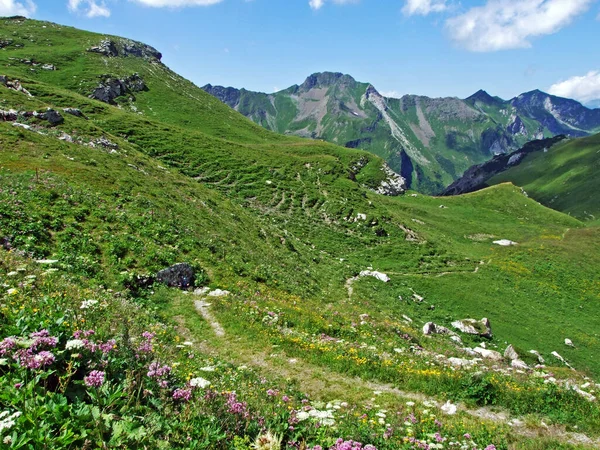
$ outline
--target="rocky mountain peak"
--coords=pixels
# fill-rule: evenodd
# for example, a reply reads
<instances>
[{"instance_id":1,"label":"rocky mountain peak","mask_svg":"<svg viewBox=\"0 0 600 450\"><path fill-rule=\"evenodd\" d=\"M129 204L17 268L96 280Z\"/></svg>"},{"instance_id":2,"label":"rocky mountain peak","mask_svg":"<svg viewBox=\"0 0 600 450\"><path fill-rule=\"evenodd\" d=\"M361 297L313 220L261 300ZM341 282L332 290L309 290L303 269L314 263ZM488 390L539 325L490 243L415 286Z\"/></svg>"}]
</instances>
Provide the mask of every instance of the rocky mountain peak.
<instances>
[{"instance_id":1,"label":"rocky mountain peak","mask_svg":"<svg viewBox=\"0 0 600 450\"><path fill-rule=\"evenodd\" d=\"M315 88L325 88L337 85L350 85L356 83L355 79L349 75L336 72L323 72L319 73L315 73L309 76L300 87L300 90L305 91Z\"/></svg>"},{"instance_id":2,"label":"rocky mountain peak","mask_svg":"<svg viewBox=\"0 0 600 450\"><path fill-rule=\"evenodd\" d=\"M497 97L493 97L486 91L481 89L466 99L465 100L472 103L479 102L488 105L492 105L500 103L500 101Z\"/></svg>"}]
</instances>

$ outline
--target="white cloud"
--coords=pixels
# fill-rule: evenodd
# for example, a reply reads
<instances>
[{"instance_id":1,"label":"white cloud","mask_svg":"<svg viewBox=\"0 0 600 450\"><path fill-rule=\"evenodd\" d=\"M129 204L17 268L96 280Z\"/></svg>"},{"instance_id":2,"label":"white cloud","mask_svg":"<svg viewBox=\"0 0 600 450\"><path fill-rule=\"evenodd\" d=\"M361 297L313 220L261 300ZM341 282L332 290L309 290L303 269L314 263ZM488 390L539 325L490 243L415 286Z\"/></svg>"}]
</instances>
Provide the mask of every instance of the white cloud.
<instances>
[{"instance_id":1,"label":"white cloud","mask_svg":"<svg viewBox=\"0 0 600 450\"><path fill-rule=\"evenodd\" d=\"M168 7L173 8L193 6L208 6L220 3L224 0L129 0L150 7Z\"/></svg>"},{"instance_id":2,"label":"white cloud","mask_svg":"<svg viewBox=\"0 0 600 450\"><path fill-rule=\"evenodd\" d=\"M446 0L406 0L406 3L402 10L403 13L408 16L413 15L427 15L431 13L441 12L447 9Z\"/></svg>"},{"instance_id":3,"label":"white cloud","mask_svg":"<svg viewBox=\"0 0 600 450\"><path fill-rule=\"evenodd\" d=\"M34 14L37 8L35 3L30 0L21 1L9 0L0 0L0 16L12 16L16 15L29 17Z\"/></svg>"},{"instance_id":4,"label":"white cloud","mask_svg":"<svg viewBox=\"0 0 600 450\"><path fill-rule=\"evenodd\" d=\"M381 92L381 95L387 98L394 98L398 99L402 97L402 94L395 90L390 90L392 91L385 91Z\"/></svg>"},{"instance_id":5,"label":"white cloud","mask_svg":"<svg viewBox=\"0 0 600 450\"><path fill-rule=\"evenodd\" d=\"M566 80L553 84L549 89L549 93L555 95L575 99L585 104L591 104L600 99L600 71L592 71L582 76L574 76Z\"/></svg>"},{"instance_id":6,"label":"white cloud","mask_svg":"<svg viewBox=\"0 0 600 450\"><path fill-rule=\"evenodd\" d=\"M320 9L324 5L326 1L330 1L336 4L342 5L345 4L356 3L361 0L309 0L309 5L312 9L316 10Z\"/></svg>"},{"instance_id":7,"label":"white cloud","mask_svg":"<svg viewBox=\"0 0 600 450\"><path fill-rule=\"evenodd\" d=\"M67 4L69 10L73 13L80 14L84 14L87 18L102 17L110 18L111 12L104 2L97 3L96 0L69 0Z\"/></svg>"},{"instance_id":8,"label":"white cloud","mask_svg":"<svg viewBox=\"0 0 600 450\"><path fill-rule=\"evenodd\" d=\"M488 0L484 6L472 8L465 13L447 20L446 25L452 39L469 50L481 52L520 48L527 48L531 46L530 39L537 36L552 34L569 24L574 18L585 11L594 0Z\"/></svg>"}]
</instances>

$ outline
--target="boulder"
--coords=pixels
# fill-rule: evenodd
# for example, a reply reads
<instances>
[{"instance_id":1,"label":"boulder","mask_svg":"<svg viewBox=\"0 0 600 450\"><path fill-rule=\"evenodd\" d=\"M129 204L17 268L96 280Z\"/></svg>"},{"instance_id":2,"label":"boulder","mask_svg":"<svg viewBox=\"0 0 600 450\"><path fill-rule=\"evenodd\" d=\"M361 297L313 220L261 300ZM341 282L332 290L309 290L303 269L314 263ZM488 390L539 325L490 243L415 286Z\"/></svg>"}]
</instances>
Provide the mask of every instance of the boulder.
<instances>
[{"instance_id":1,"label":"boulder","mask_svg":"<svg viewBox=\"0 0 600 450\"><path fill-rule=\"evenodd\" d=\"M27 112L22 114L26 117L32 116L40 120L47 120L50 124L52 126L58 125L64 122L64 118L58 112L53 109L49 108L44 112L39 112L35 111L29 114Z\"/></svg>"},{"instance_id":2,"label":"boulder","mask_svg":"<svg viewBox=\"0 0 600 450\"><path fill-rule=\"evenodd\" d=\"M0 75L0 84L1 84L5 86L7 85L8 80L6 76L2 75Z\"/></svg>"},{"instance_id":3,"label":"boulder","mask_svg":"<svg viewBox=\"0 0 600 450\"><path fill-rule=\"evenodd\" d=\"M55 66L51 64L44 64L40 67L44 70L54 71L57 70L56 66Z\"/></svg>"},{"instance_id":4,"label":"boulder","mask_svg":"<svg viewBox=\"0 0 600 450\"><path fill-rule=\"evenodd\" d=\"M517 243L510 240L504 239L500 239L502 240L493 241L494 244L502 246L511 246L518 245Z\"/></svg>"},{"instance_id":5,"label":"boulder","mask_svg":"<svg viewBox=\"0 0 600 450\"><path fill-rule=\"evenodd\" d=\"M502 354L496 351L492 350L485 349L480 347L477 347L473 349L474 352L480 355L484 358L493 360L495 361L499 361L503 359L503 358Z\"/></svg>"},{"instance_id":6,"label":"boulder","mask_svg":"<svg viewBox=\"0 0 600 450\"><path fill-rule=\"evenodd\" d=\"M14 110L0 110L0 121L12 122L17 120L18 114L18 112Z\"/></svg>"},{"instance_id":7,"label":"boulder","mask_svg":"<svg viewBox=\"0 0 600 450\"><path fill-rule=\"evenodd\" d=\"M574 347L574 345L571 339L566 338L564 342L565 342L565 345L572 347Z\"/></svg>"},{"instance_id":8,"label":"boulder","mask_svg":"<svg viewBox=\"0 0 600 450\"><path fill-rule=\"evenodd\" d=\"M67 114L73 115L73 116L82 118L86 118L82 111L78 109L74 108L63 108L63 111Z\"/></svg>"},{"instance_id":9,"label":"boulder","mask_svg":"<svg viewBox=\"0 0 600 450\"><path fill-rule=\"evenodd\" d=\"M186 289L194 285L195 279L195 273L193 268L188 263L180 263L159 271L156 275L156 280L170 287L176 287L182 289Z\"/></svg>"},{"instance_id":10,"label":"boulder","mask_svg":"<svg viewBox=\"0 0 600 450\"><path fill-rule=\"evenodd\" d=\"M452 358L448 358L448 362L452 365L458 367L469 367L473 366L477 364L477 362L473 360L461 359L463 358L450 357Z\"/></svg>"},{"instance_id":11,"label":"boulder","mask_svg":"<svg viewBox=\"0 0 600 450\"><path fill-rule=\"evenodd\" d=\"M522 369L526 370L529 369L529 366L523 361L519 359L513 359L511 362L511 366L516 369Z\"/></svg>"},{"instance_id":12,"label":"boulder","mask_svg":"<svg viewBox=\"0 0 600 450\"><path fill-rule=\"evenodd\" d=\"M512 345L509 345L506 349L504 353L504 357L511 360L519 360L519 356L515 349Z\"/></svg>"},{"instance_id":13,"label":"boulder","mask_svg":"<svg viewBox=\"0 0 600 450\"><path fill-rule=\"evenodd\" d=\"M101 82L98 86L89 96L89 98L95 99L108 104L114 104L114 101L116 98L126 94L127 88L122 80L114 78L108 78Z\"/></svg>"},{"instance_id":14,"label":"boulder","mask_svg":"<svg viewBox=\"0 0 600 450\"><path fill-rule=\"evenodd\" d=\"M529 353L534 355L537 356L538 361L540 364L544 364L545 362L544 358L541 355L538 351L534 350L530 350L530 352Z\"/></svg>"},{"instance_id":15,"label":"boulder","mask_svg":"<svg viewBox=\"0 0 600 450\"><path fill-rule=\"evenodd\" d=\"M385 175L385 179L381 182L379 187L375 191L380 194L388 196L398 196L404 193L406 189L406 180L400 175L395 172L385 163L382 168Z\"/></svg>"},{"instance_id":16,"label":"boulder","mask_svg":"<svg viewBox=\"0 0 600 450\"><path fill-rule=\"evenodd\" d=\"M490 338L492 337L492 332L490 322L487 318L484 318L479 321L472 319L465 319L452 322L452 326L464 333L469 334Z\"/></svg>"},{"instance_id":17,"label":"boulder","mask_svg":"<svg viewBox=\"0 0 600 450\"><path fill-rule=\"evenodd\" d=\"M383 282L389 282L390 278L385 274L380 272L374 271L366 270L360 272L359 277L369 277L367 276L373 277Z\"/></svg>"},{"instance_id":18,"label":"boulder","mask_svg":"<svg viewBox=\"0 0 600 450\"><path fill-rule=\"evenodd\" d=\"M423 330L423 334L427 335L440 334L448 335L448 334L452 335L456 335L452 331L445 327L436 324L432 322L429 322L424 325Z\"/></svg>"}]
</instances>

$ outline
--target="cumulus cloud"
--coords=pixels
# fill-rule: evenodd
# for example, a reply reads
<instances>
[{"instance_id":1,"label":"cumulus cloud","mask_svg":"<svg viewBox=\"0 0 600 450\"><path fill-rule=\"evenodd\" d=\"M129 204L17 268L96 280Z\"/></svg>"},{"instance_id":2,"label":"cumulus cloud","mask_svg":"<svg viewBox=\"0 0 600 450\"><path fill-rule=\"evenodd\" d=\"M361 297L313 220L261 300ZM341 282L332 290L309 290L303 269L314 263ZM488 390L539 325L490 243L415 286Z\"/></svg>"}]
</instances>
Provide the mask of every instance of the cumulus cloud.
<instances>
[{"instance_id":1,"label":"cumulus cloud","mask_svg":"<svg viewBox=\"0 0 600 450\"><path fill-rule=\"evenodd\" d=\"M0 0L0 16L12 16L16 15L29 17L34 14L37 8L35 3L30 0L21 1L9 0Z\"/></svg>"},{"instance_id":2,"label":"cumulus cloud","mask_svg":"<svg viewBox=\"0 0 600 450\"><path fill-rule=\"evenodd\" d=\"M427 15L431 13L441 12L447 10L447 4L446 0L406 0L405 6L403 7L402 11L406 16L415 15Z\"/></svg>"},{"instance_id":3,"label":"cumulus cloud","mask_svg":"<svg viewBox=\"0 0 600 450\"><path fill-rule=\"evenodd\" d=\"M566 80L553 84L549 89L549 93L554 95L576 99L582 103L587 104L597 104L600 99L600 71L589 71L586 75L580 76L574 76Z\"/></svg>"},{"instance_id":4,"label":"cumulus cloud","mask_svg":"<svg viewBox=\"0 0 600 450\"><path fill-rule=\"evenodd\" d=\"M224 0L130 0L136 3L152 7L168 7L173 8L193 6L207 6L217 4L222 2Z\"/></svg>"},{"instance_id":5,"label":"cumulus cloud","mask_svg":"<svg viewBox=\"0 0 600 450\"><path fill-rule=\"evenodd\" d=\"M78 14L82 14L89 18L100 17L110 18L111 12L104 2L97 3L96 0L69 0L67 5L69 10L74 13Z\"/></svg>"},{"instance_id":6,"label":"cumulus cloud","mask_svg":"<svg viewBox=\"0 0 600 450\"><path fill-rule=\"evenodd\" d=\"M446 27L452 39L468 50L482 52L531 47L530 38L538 36L552 34L558 31L567 25L577 16L585 12L594 0L488 0L485 5L472 8L463 14L446 20Z\"/></svg>"},{"instance_id":7,"label":"cumulus cloud","mask_svg":"<svg viewBox=\"0 0 600 450\"><path fill-rule=\"evenodd\" d=\"M331 1L332 3L341 5L346 4L352 3L356 3L360 0L309 0L309 5L312 9L317 10L321 8L326 2L327 1Z\"/></svg>"}]
</instances>

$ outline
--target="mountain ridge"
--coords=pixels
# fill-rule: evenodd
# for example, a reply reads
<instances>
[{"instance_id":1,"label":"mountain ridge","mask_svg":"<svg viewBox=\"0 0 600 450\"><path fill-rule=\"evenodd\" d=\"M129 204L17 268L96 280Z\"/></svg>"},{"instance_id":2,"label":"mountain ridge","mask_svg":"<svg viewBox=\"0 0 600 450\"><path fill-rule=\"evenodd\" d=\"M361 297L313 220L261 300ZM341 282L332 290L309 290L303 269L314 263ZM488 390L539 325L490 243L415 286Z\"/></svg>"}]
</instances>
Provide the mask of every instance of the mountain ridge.
<instances>
[{"instance_id":1,"label":"mountain ridge","mask_svg":"<svg viewBox=\"0 0 600 450\"><path fill-rule=\"evenodd\" d=\"M600 130L600 110L588 109L579 102L550 95L538 90L527 92L508 100L493 96L481 89L465 99L454 97L435 98L419 95L404 95L399 98L384 97L372 84L357 81L350 75L337 72L318 72L308 76L303 83L270 94L208 84L201 88L265 128L284 134L320 139L348 147L364 149L384 158L392 168L407 179L409 187L427 193L441 192L471 166L485 162L495 155L517 150L529 140L564 134L573 137L582 137Z\"/></svg>"}]
</instances>

